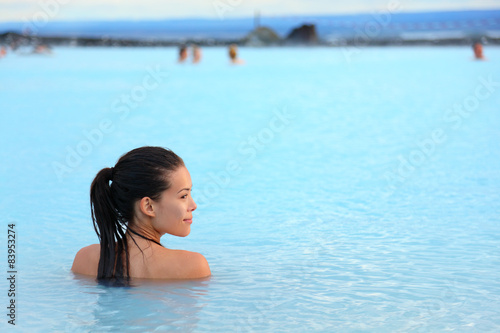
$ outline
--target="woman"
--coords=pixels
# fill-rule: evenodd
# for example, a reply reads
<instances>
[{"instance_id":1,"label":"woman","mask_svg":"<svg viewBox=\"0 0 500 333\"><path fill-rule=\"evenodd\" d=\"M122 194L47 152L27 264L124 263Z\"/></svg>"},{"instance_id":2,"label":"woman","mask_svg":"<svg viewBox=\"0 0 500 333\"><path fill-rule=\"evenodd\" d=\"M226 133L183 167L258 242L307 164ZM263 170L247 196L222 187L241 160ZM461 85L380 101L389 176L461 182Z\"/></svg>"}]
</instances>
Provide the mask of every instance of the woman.
<instances>
[{"instance_id":1,"label":"woman","mask_svg":"<svg viewBox=\"0 0 500 333\"><path fill-rule=\"evenodd\" d=\"M191 195L192 184L190 175L181 158L171 151L160 147L141 147L133 150L122 156L113 168L105 168L98 172L91 185L90 195L92 218L100 243L84 247L77 253L71 270L76 273L94 276L99 280L111 280L126 284L130 278L175 279L186 279L206 277L211 274L209 266L203 255L194 252L167 249L160 244L160 237L166 233L177 236L184 237L189 234L196 205Z\"/></svg>"},{"instance_id":2,"label":"woman","mask_svg":"<svg viewBox=\"0 0 500 333\"><path fill-rule=\"evenodd\" d=\"M244 60L238 58L238 49L236 44L231 44L229 47L229 54L230 60L232 64L243 64L245 63Z\"/></svg>"},{"instance_id":3,"label":"woman","mask_svg":"<svg viewBox=\"0 0 500 333\"><path fill-rule=\"evenodd\" d=\"M485 60L485 58L483 52L483 47L481 43L479 42L475 42L473 45L473 49L476 61L477 60Z\"/></svg>"},{"instance_id":4,"label":"woman","mask_svg":"<svg viewBox=\"0 0 500 333\"><path fill-rule=\"evenodd\" d=\"M181 45L179 49L179 55L178 62L181 63L185 62L185 61L188 57L188 51L186 46L185 45Z\"/></svg>"}]
</instances>

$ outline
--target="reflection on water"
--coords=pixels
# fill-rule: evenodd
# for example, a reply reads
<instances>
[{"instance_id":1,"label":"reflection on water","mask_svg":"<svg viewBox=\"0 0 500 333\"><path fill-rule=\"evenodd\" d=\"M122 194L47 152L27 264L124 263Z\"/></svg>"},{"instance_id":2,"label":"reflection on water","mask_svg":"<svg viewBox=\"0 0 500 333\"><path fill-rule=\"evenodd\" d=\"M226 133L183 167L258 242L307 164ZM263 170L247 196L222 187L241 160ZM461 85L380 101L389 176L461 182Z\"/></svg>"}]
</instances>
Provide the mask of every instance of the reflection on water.
<instances>
[{"instance_id":1,"label":"reflection on water","mask_svg":"<svg viewBox=\"0 0 500 333\"><path fill-rule=\"evenodd\" d=\"M133 280L132 287L110 287L97 283L94 279L81 276L75 276L74 280L81 290L81 299L85 301L87 309L83 311L87 313L89 318L83 319L81 314L74 313L68 316L68 321L64 327L64 331L107 331L111 332L120 331L125 328L132 332L181 330L188 333L195 329L199 321L198 314L205 304L203 298L207 295L209 279L187 281Z\"/></svg>"}]
</instances>

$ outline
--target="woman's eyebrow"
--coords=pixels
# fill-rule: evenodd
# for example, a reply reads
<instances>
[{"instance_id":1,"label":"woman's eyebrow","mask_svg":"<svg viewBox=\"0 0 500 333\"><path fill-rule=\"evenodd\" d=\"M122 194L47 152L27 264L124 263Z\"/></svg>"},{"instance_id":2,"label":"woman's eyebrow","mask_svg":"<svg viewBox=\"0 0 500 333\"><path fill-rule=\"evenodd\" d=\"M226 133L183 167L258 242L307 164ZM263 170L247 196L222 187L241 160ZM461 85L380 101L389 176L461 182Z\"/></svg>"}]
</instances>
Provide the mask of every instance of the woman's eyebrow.
<instances>
[{"instance_id":1,"label":"woman's eyebrow","mask_svg":"<svg viewBox=\"0 0 500 333\"><path fill-rule=\"evenodd\" d=\"M179 191L176 193L179 193L184 190L190 190L190 188L184 188Z\"/></svg>"}]
</instances>

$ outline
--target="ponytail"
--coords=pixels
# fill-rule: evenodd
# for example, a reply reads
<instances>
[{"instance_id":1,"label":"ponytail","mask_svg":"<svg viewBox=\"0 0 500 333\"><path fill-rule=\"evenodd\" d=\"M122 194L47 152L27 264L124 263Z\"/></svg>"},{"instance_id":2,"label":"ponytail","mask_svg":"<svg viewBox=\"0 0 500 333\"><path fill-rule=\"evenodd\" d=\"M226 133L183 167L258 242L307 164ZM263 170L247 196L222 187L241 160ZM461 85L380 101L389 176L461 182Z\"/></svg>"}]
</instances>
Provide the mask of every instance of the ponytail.
<instances>
[{"instance_id":1,"label":"ponytail","mask_svg":"<svg viewBox=\"0 0 500 333\"><path fill-rule=\"evenodd\" d=\"M126 224L121 219L112 198L110 182L113 178L113 168L103 168L96 176L91 185L90 196L91 212L94 228L99 238L100 244L100 258L98 266L98 270L97 279L116 279L120 280L124 278L128 279L129 275L127 243L125 237ZM124 248L127 256L126 265L126 276L124 276L122 255Z\"/></svg>"}]
</instances>

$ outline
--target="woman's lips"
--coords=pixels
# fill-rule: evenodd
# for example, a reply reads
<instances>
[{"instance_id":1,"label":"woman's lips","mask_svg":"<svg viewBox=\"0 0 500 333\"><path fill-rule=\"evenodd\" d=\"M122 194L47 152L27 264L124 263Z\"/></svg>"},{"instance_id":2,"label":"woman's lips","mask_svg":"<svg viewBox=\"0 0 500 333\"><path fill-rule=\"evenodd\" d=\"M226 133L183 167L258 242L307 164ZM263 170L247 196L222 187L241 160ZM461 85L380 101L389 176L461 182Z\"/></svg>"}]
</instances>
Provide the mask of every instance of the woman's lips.
<instances>
[{"instance_id":1,"label":"woman's lips","mask_svg":"<svg viewBox=\"0 0 500 333\"><path fill-rule=\"evenodd\" d=\"M192 219L184 219L183 221L190 224L192 223Z\"/></svg>"}]
</instances>

